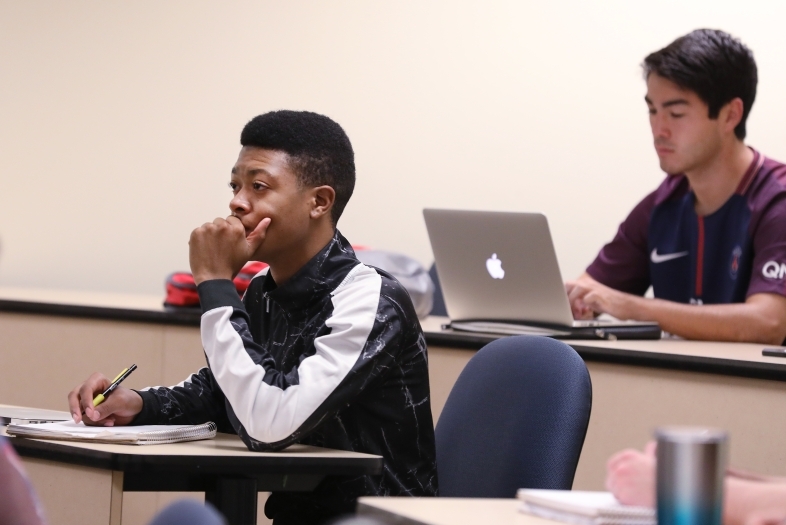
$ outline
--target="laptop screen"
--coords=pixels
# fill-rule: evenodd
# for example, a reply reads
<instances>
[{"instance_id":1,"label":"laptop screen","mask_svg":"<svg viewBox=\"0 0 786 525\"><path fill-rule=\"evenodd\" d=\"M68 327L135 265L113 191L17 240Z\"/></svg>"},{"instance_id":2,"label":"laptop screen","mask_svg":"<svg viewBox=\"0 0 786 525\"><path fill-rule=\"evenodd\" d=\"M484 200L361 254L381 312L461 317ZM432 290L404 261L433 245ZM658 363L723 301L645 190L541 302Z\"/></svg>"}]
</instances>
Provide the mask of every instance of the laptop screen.
<instances>
[{"instance_id":1,"label":"laptop screen","mask_svg":"<svg viewBox=\"0 0 786 525\"><path fill-rule=\"evenodd\" d=\"M424 217L433 251L448 314L454 320L479 320L525 322L553 325L570 326L573 320L559 268L546 217L538 213L522 213L432 209L424 209Z\"/></svg>"}]
</instances>

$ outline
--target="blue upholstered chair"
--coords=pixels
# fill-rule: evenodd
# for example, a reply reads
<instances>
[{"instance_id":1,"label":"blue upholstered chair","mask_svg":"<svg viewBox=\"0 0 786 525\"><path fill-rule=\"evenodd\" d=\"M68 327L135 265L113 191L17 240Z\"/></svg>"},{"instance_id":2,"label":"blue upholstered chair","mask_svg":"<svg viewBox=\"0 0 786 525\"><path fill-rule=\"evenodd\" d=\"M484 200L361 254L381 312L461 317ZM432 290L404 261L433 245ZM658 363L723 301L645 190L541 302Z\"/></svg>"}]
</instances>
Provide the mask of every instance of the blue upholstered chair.
<instances>
[{"instance_id":1,"label":"blue upholstered chair","mask_svg":"<svg viewBox=\"0 0 786 525\"><path fill-rule=\"evenodd\" d=\"M182 499L171 504L154 517L149 525L226 525L225 519L213 506L208 503L204 503L189 499Z\"/></svg>"},{"instance_id":2,"label":"blue upholstered chair","mask_svg":"<svg viewBox=\"0 0 786 525\"><path fill-rule=\"evenodd\" d=\"M537 336L515 336L497 340L484 346L468 363L451 391L436 427L437 464L441 497L481 497L512 498L519 488L571 489L590 416L592 393L590 378L583 360L572 348L560 341Z\"/></svg>"}]
</instances>

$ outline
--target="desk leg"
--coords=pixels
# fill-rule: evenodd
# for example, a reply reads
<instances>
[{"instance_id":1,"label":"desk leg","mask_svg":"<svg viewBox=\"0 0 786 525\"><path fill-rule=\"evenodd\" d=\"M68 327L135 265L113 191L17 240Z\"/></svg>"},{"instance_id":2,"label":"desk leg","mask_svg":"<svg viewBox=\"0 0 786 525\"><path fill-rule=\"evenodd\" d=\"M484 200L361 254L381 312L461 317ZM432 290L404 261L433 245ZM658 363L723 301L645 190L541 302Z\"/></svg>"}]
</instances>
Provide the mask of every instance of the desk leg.
<instances>
[{"instance_id":1,"label":"desk leg","mask_svg":"<svg viewBox=\"0 0 786 525\"><path fill-rule=\"evenodd\" d=\"M122 471L112 471L110 502L110 517L109 521L110 525L121 525L122 510L123 502L123 477L124 475Z\"/></svg>"},{"instance_id":2,"label":"desk leg","mask_svg":"<svg viewBox=\"0 0 786 525\"><path fill-rule=\"evenodd\" d=\"M205 493L205 500L214 505L226 518L229 525L257 525L257 503L258 495L256 479L242 478L218 478L214 489Z\"/></svg>"}]
</instances>

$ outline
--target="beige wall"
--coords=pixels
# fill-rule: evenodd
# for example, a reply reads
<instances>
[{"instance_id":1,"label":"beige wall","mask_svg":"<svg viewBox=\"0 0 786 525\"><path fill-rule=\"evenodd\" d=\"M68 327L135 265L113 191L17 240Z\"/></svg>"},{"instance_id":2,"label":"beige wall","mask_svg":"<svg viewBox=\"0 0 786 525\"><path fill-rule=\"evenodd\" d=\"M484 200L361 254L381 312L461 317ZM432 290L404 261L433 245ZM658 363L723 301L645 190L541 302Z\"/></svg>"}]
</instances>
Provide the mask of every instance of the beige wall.
<instances>
[{"instance_id":1,"label":"beige wall","mask_svg":"<svg viewBox=\"0 0 786 525\"><path fill-rule=\"evenodd\" d=\"M237 153L239 130L252 115L278 108L309 109L329 114L345 127L356 149L359 178L356 193L339 227L354 242L407 253L430 265L431 254L420 210L425 206L545 212L550 219L564 275L578 274L628 211L661 177L651 147L638 65L645 55L695 27L721 27L743 38L756 53L762 86L750 120L750 143L774 157L786 160L783 122L786 117L786 33L782 29L786 3L767 1L676 0L653 3L631 2L433 1L231 2L139 0L135 2L0 0L0 284L158 293L167 272L187 268L187 239L191 228L226 212L228 171Z\"/></svg>"}]
</instances>

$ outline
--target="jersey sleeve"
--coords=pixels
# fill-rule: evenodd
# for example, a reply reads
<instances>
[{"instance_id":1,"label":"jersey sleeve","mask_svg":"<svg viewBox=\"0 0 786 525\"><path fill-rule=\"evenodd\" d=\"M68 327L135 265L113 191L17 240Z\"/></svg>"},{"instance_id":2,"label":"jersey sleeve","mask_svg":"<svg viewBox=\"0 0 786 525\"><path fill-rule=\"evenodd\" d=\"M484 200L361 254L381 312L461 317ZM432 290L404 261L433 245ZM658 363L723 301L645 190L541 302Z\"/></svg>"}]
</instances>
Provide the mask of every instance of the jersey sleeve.
<instances>
[{"instance_id":1,"label":"jersey sleeve","mask_svg":"<svg viewBox=\"0 0 786 525\"><path fill-rule=\"evenodd\" d=\"M271 354L253 340L248 323L249 315L229 282L210 281L200 284L200 296L204 311L201 324L203 343L209 365L239 424L235 426L239 436L251 450L264 451L282 449L304 437L321 423L347 405L373 380L394 364L402 333L403 316L396 303L381 295L382 278L376 271L359 263L333 292L331 298L333 310L315 339L313 351L306 354L292 370L278 370Z\"/></svg>"},{"instance_id":2,"label":"jersey sleeve","mask_svg":"<svg viewBox=\"0 0 786 525\"><path fill-rule=\"evenodd\" d=\"M219 431L231 431L224 406L224 396L217 384L210 370L206 367L191 375L179 384L169 387L156 386L136 391L143 399L143 409L130 424L134 425L161 424L199 424L211 421L217 424Z\"/></svg>"},{"instance_id":3,"label":"jersey sleeve","mask_svg":"<svg viewBox=\"0 0 786 525\"><path fill-rule=\"evenodd\" d=\"M643 199L620 225L614 239L603 247L595 259L586 270L591 277L601 283L614 289L628 293L642 295L646 292L650 285L650 280L648 254L648 234L650 218L655 204L656 192L653 192Z\"/></svg>"},{"instance_id":4,"label":"jersey sleeve","mask_svg":"<svg viewBox=\"0 0 786 525\"><path fill-rule=\"evenodd\" d=\"M759 222L753 237L753 246L754 254L751 277L747 292L747 297L759 293L771 293L786 296L786 226L786 194L782 194L777 200L770 203Z\"/></svg>"}]
</instances>

